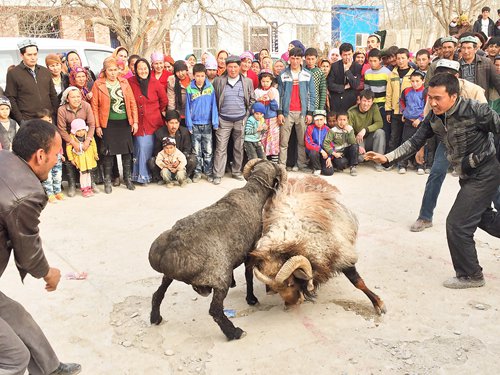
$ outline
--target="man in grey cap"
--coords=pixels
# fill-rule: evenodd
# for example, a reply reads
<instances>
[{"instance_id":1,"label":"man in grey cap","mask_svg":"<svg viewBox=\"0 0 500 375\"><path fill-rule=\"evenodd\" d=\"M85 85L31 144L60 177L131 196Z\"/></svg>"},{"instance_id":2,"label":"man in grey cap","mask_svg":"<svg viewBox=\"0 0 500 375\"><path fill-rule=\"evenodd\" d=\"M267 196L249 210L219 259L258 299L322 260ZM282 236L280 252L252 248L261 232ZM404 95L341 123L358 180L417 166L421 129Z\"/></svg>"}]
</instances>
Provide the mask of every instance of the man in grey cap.
<instances>
[{"instance_id":1,"label":"man in grey cap","mask_svg":"<svg viewBox=\"0 0 500 375\"><path fill-rule=\"evenodd\" d=\"M213 172L214 176L213 183L217 185L221 183L221 179L224 175L227 159L227 148L229 140L232 134L233 146L233 161L231 165L232 173L232 177L238 180L244 180L241 171L243 160L244 129L249 112L255 101L255 96L252 81L240 73L240 65L241 61L239 57L230 55L226 60L226 70L223 75L215 78L213 82L219 113L219 127L216 133L216 147L214 161Z\"/></svg>"},{"instance_id":2,"label":"man in grey cap","mask_svg":"<svg viewBox=\"0 0 500 375\"><path fill-rule=\"evenodd\" d=\"M38 56L38 48L35 41L30 39L26 39L17 44L23 61L7 73L5 94L9 99L12 106L11 113L11 117L21 125L28 120L36 118L36 114L43 109L47 109L54 113L58 109L59 103L50 72L47 68L37 64Z\"/></svg>"},{"instance_id":3,"label":"man in grey cap","mask_svg":"<svg viewBox=\"0 0 500 375\"><path fill-rule=\"evenodd\" d=\"M481 86L485 91L486 98L489 99L489 92L490 88L495 88L500 95L500 75L496 74L495 67L489 58L476 54L477 40L474 36L465 36L460 39L460 48L462 55L462 57L459 61L461 68L461 77L466 80Z\"/></svg>"},{"instance_id":4,"label":"man in grey cap","mask_svg":"<svg viewBox=\"0 0 500 375\"><path fill-rule=\"evenodd\" d=\"M449 37L444 37L440 39L441 45L441 53L442 57L439 59L435 59L431 64L426 74L424 85L427 88L430 80L434 74L437 64L441 59L454 60L454 56L457 48L458 40L452 36L447 36Z\"/></svg>"}]
</instances>

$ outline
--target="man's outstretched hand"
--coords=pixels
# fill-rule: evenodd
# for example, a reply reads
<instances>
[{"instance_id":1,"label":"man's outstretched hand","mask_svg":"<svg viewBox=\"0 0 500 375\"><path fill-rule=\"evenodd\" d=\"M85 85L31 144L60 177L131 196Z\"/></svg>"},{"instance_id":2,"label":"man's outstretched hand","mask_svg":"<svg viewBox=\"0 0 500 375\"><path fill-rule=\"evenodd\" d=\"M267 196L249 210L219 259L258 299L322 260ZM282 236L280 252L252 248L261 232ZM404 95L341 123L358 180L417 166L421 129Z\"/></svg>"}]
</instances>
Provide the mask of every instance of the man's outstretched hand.
<instances>
[{"instance_id":1,"label":"man's outstretched hand","mask_svg":"<svg viewBox=\"0 0 500 375\"><path fill-rule=\"evenodd\" d=\"M59 269L50 267L48 272L44 279L46 283L45 289L50 292L56 290L61 277L61 274Z\"/></svg>"},{"instance_id":2,"label":"man's outstretched hand","mask_svg":"<svg viewBox=\"0 0 500 375\"><path fill-rule=\"evenodd\" d=\"M373 151L369 151L364 155L364 159L366 160L370 160L375 162L381 164L387 163L388 161L387 157L385 155L374 152Z\"/></svg>"}]
</instances>

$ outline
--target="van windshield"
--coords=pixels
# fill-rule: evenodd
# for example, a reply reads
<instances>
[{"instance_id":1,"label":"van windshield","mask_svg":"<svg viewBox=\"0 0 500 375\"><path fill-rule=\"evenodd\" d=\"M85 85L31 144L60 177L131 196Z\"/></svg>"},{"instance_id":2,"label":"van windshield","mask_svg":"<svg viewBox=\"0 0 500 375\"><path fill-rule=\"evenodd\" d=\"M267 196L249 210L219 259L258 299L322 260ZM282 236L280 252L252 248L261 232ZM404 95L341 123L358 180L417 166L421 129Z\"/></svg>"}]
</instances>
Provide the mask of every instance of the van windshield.
<instances>
[{"instance_id":1,"label":"van windshield","mask_svg":"<svg viewBox=\"0 0 500 375\"><path fill-rule=\"evenodd\" d=\"M110 56L111 52L103 50L97 50L85 49L85 55L88 62L88 64L91 69L95 74L97 77L102 68L104 59Z\"/></svg>"}]
</instances>

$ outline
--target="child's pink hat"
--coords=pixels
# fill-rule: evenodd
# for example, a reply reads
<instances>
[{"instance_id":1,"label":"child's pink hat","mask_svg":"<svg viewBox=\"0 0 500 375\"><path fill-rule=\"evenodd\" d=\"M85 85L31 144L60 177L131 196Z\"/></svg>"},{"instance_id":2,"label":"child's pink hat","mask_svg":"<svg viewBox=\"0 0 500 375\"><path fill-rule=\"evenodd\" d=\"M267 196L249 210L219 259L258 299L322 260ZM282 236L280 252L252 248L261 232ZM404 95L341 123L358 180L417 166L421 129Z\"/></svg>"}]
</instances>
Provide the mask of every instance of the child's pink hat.
<instances>
[{"instance_id":1,"label":"child's pink hat","mask_svg":"<svg viewBox=\"0 0 500 375\"><path fill-rule=\"evenodd\" d=\"M79 130L85 129L84 130L88 131L89 128L88 127L83 119L76 118L78 119L74 119L71 123L71 133L73 134L77 134L75 133Z\"/></svg>"}]
</instances>

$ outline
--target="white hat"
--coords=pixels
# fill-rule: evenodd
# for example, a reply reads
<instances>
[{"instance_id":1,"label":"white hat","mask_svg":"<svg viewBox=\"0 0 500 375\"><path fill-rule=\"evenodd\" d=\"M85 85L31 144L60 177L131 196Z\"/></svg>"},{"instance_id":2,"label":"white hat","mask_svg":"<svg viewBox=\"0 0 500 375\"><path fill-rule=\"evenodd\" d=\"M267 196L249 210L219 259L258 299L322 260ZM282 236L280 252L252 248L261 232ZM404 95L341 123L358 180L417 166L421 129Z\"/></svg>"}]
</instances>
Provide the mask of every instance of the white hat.
<instances>
[{"instance_id":1,"label":"white hat","mask_svg":"<svg viewBox=\"0 0 500 375\"><path fill-rule=\"evenodd\" d=\"M23 48L31 46L36 46L37 48L37 44L34 40L30 39L25 39L17 43L18 49L20 50Z\"/></svg>"},{"instance_id":2,"label":"white hat","mask_svg":"<svg viewBox=\"0 0 500 375\"><path fill-rule=\"evenodd\" d=\"M441 59L437 61L436 68L442 67L451 69L456 71L459 72L460 68L460 63L457 61L445 59Z\"/></svg>"}]
</instances>

